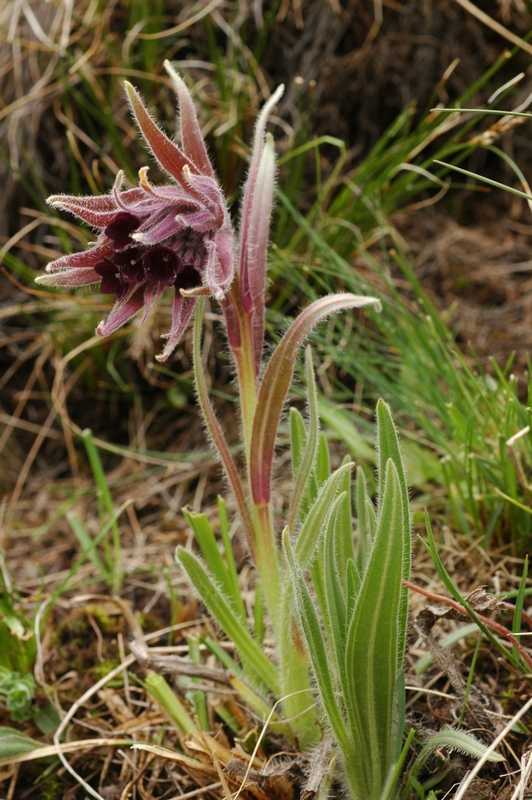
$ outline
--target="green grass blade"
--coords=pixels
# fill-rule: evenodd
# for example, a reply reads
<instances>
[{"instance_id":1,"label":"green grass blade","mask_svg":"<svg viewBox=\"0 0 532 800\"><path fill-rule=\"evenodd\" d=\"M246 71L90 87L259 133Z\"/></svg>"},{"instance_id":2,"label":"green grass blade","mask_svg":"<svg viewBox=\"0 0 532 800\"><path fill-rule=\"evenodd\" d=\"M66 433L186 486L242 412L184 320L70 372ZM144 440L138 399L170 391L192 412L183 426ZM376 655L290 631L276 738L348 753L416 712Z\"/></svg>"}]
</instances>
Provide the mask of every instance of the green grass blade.
<instances>
[{"instance_id":1,"label":"green grass blade","mask_svg":"<svg viewBox=\"0 0 532 800\"><path fill-rule=\"evenodd\" d=\"M101 579L112 588L113 582L111 574L100 558L94 540L84 526L81 521L73 511L67 511L66 516L67 520L79 543L83 554L94 566Z\"/></svg>"},{"instance_id":2,"label":"green grass blade","mask_svg":"<svg viewBox=\"0 0 532 800\"><path fill-rule=\"evenodd\" d=\"M106 548L107 571L112 577L112 589L115 594L119 594L122 583L122 560L120 532L114 514L114 505L109 487L96 445L93 439L91 431L86 428L81 435L96 484L100 509L103 518L106 513L114 520L111 526L112 546L112 551Z\"/></svg>"},{"instance_id":3,"label":"green grass blade","mask_svg":"<svg viewBox=\"0 0 532 800\"><path fill-rule=\"evenodd\" d=\"M430 554L439 577L453 598L464 607L470 617L479 629L494 646L513 666L522 671L527 669L520 657L514 655L514 651L506 648L484 623L468 601L462 594L447 571L443 562L439 554L428 515L426 513L425 520L427 539L423 542Z\"/></svg>"}]
</instances>

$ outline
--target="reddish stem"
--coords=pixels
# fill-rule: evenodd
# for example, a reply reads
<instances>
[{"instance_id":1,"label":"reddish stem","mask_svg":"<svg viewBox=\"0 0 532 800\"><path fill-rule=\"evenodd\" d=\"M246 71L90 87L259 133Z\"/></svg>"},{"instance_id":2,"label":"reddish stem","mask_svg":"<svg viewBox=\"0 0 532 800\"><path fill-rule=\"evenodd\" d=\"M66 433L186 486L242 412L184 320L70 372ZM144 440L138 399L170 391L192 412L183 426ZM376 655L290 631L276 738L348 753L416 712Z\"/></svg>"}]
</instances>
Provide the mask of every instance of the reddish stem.
<instances>
[{"instance_id":1,"label":"reddish stem","mask_svg":"<svg viewBox=\"0 0 532 800\"><path fill-rule=\"evenodd\" d=\"M491 619L475 611L475 613L482 622L489 628L503 638L509 641L519 652L523 659L532 671L532 658L527 651L517 640L511 631L502 625ZM447 597L418 586L407 580L403 580L404 585L412 591L425 597L437 603L451 608L461 615L468 617L470 615L466 608L457 602Z\"/></svg>"}]
</instances>

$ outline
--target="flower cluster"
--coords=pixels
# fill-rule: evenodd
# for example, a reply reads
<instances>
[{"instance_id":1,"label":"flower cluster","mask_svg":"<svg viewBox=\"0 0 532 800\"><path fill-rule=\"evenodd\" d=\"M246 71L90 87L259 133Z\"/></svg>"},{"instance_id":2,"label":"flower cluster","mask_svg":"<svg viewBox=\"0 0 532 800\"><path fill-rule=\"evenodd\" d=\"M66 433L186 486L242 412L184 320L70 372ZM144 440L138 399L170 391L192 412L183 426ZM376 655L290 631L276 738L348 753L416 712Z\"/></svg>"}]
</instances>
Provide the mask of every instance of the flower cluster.
<instances>
[{"instance_id":1,"label":"flower cluster","mask_svg":"<svg viewBox=\"0 0 532 800\"><path fill-rule=\"evenodd\" d=\"M172 353L189 321L198 294L208 294L220 301L225 297L234 276L233 233L223 194L218 184L204 143L191 97L183 81L169 67L178 95L180 108L181 148L169 139L153 121L136 90L128 83L126 89L134 116L141 132L161 168L174 180L173 184L156 187L149 182L147 166L140 169L138 187L122 190L123 174L118 173L112 192L106 195L84 197L57 195L48 198L48 204L72 214L99 232L96 241L84 252L63 256L47 265L47 274L36 279L42 284L69 287L99 284L101 292L115 296L115 306L97 328L97 333L104 336L111 334L143 308L145 315L166 289L173 288L172 321L165 348L157 358L164 361Z\"/></svg>"}]
</instances>

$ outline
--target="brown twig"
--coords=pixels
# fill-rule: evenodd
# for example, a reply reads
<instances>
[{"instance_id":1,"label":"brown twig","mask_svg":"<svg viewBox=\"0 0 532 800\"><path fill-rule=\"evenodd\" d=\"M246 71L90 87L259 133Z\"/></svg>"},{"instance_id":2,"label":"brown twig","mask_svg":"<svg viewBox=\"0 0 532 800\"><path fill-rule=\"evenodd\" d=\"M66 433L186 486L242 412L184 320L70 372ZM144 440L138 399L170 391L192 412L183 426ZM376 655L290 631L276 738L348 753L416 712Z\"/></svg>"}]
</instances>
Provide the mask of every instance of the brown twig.
<instances>
[{"instance_id":1,"label":"brown twig","mask_svg":"<svg viewBox=\"0 0 532 800\"><path fill-rule=\"evenodd\" d=\"M527 651L507 628L486 616L475 612L481 622L497 634L511 643L518 651L530 670L532 670L532 658ZM467 609L456 601L443 595L431 591L418 586L405 579L404 585L412 591L425 597L437 603L451 608L461 615L466 617L471 616Z\"/></svg>"}]
</instances>

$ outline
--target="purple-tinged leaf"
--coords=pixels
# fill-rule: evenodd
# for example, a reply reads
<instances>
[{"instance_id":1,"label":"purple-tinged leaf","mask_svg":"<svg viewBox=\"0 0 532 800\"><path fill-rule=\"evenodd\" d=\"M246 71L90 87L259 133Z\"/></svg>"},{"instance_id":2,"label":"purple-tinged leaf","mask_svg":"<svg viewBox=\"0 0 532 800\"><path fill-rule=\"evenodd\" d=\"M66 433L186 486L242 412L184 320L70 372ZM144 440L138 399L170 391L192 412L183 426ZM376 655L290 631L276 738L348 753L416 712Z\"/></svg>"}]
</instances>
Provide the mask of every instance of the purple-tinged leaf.
<instances>
[{"instance_id":1,"label":"purple-tinged leaf","mask_svg":"<svg viewBox=\"0 0 532 800\"><path fill-rule=\"evenodd\" d=\"M193 172L197 172L197 167L158 126L152 118L135 88L129 82L125 81L126 92L135 118L142 135L150 147L154 156L162 168L181 184L183 183L182 174L183 169L186 165Z\"/></svg>"},{"instance_id":2,"label":"purple-tinged leaf","mask_svg":"<svg viewBox=\"0 0 532 800\"><path fill-rule=\"evenodd\" d=\"M250 228L250 218L254 192L256 187L259 168L265 143L265 132L267 121L272 110L281 97L284 91L284 85L280 85L265 104L260 113L256 125L253 145L249 169L243 195L240 224L240 248L241 258L247 247L247 233Z\"/></svg>"},{"instance_id":3,"label":"purple-tinged leaf","mask_svg":"<svg viewBox=\"0 0 532 800\"><path fill-rule=\"evenodd\" d=\"M171 79L178 97L180 128L180 139L184 152L194 163L198 171L213 178L215 174L207 151L191 95L185 83L174 69L170 61L165 60L164 66Z\"/></svg>"},{"instance_id":4,"label":"purple-tinged leaf","mask_svg":"<svg viewBox=\"0 0 532 800\"><path fill-rule=\"evenodd\" d=\"M275 155L272 137L268 135L262 154L257 174L256 186L251 201L248 227L245 233L246 248L241 251L240 272L242 284L242 296L244 308L252 315L253 339L256 373L258 374L261 362L264 336L265 292L268 246L275 177Z\"/></svg>"},{"instance_id":5,"label":"purple-tinged leaf","mask_svg":"<svg viewBox=\"0 0 532 800\"><path fill-rule=\"evenodd\" d=\"M257 399L250 449L250 471L252 496L255 503L261 505L269 502L271 494L272 466L276 438L284 403L293 375L298 350L304 340L316 324L330 315L340 311L371 306L381 309L378 298L359 296L347 293L324 296L304 309L292 323L272 355L264 373Z\"/></svg>"}]
</instances>

